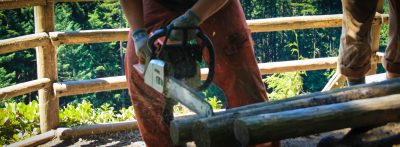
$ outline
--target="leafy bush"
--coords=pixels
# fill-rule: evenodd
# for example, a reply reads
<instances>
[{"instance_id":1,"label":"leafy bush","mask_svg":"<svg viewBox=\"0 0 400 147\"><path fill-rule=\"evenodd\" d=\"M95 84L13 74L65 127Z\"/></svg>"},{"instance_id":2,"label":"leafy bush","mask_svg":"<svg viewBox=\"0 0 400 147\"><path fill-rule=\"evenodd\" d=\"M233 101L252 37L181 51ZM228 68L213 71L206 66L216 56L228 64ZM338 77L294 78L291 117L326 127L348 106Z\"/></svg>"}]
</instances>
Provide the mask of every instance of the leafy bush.
<instances>
[{"instance_id":1,"label":"leafy bush","mask_svg":"<svg viewBox=\"0 0 400 147\"><path fill-rule=\"evenodd\" d=\"M285 98L292 97L298 95L302 92L303 88L303 81L301 76L302 72L290 72L286 73L283 73L273 74L265 79L263 81L268 84L268 88L273 90L272 91L269 95L270 100L277 100Z\"/></svg>"},{"instance_id":2,"label":"leafy bush","mask_svg":"<svg viewBox=\"0 0 400 147\"><path fill-rule=\"evenodd\" d=\"M40 134L39 117L39 103L35 100L28 104L12 102L8 103L5 103L5 108L0 108L0 145L4 144L8 144L34 136ZM91 103L88 101L84 101L81 103L76 105L76 106L69 104L64 108L60 110L60 121L61 127L71 127L75 126L95 124L130 120L135 120L133 107L123 108L116 113L113 108L108 104L104 104L99 108L93 108Z\"/></svg>"}]
</instances>

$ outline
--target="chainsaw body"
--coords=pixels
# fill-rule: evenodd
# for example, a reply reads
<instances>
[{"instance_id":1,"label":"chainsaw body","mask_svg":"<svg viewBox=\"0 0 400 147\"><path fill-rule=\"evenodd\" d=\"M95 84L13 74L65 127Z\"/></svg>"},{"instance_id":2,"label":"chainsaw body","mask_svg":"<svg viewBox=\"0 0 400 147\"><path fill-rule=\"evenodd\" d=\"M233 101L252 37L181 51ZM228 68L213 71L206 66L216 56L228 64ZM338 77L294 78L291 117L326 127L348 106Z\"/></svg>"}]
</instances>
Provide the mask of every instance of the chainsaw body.
<instances>
[{"instance_id":1,"label":"chainsaw body","mask_svg":"<svg viewBox=\"0 0 400 147\"><path fill-rule=\"evenodd\" d=\"M149 39L148 45L152 52L152 56L150 61L147 66L146 71L144 71L144 79L145 83L157 91L163 94L168 98L171 98L182 104L199 115L206 116L213 116L213 110L211 105L206 102L204 95L200 92L206 89L212 82L214 74L214 68L215 60L214 49L212 44L208 37L204 35L202 31L199 28L195 27L193 28L167 28L156 31ZM200 64L203 59L202 53L205 46L208 49L210 57L209 62L209 74L206 80L202 85L200 81ZM173 30L180 30L183 34L183 38L182 42L176 43L167 43L169 34ZM187 33L189 29L195 29L197 32L198 41L190 41L186 39ZM165 38L162 43L156 46L155 42L164 36Z\"/></svg>"}]
</instances>

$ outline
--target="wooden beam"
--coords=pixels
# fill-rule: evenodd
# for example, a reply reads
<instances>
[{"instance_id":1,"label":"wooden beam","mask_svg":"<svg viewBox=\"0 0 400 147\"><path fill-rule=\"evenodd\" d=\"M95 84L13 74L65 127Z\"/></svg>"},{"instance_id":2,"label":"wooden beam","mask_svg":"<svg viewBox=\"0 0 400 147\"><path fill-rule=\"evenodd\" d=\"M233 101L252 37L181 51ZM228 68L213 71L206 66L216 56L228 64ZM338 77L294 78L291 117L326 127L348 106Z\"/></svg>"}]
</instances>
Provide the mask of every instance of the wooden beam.
<instances>
[{"instance_id":1,"label":"wooden beam","mask_svg":"<svg viewBox=\"0 0 400 147\"><path fill-rule=\"evenodd\" d=\"M40 123L40 127L42 132L46 132L53 129L57 128L59 124L59 100L54 94L52 84L50 87L39 90L39 103ZM44 45L36 49L37 67L37 71L38 79L45 78L50 79L52 83L56 82L58 77L57 70L57 52L55 47L51 45ZM54 6L54 0L48 0L45 6L34 6L35 29L35 33L50 32L54 31L55 27Z\"/></svg>"},{"instance_id":2,"label":"wooden beam","mask_svg":"<svg viewBox=\"0 0 400 147\"><path fill-rule=\"evenodd\" d=\"M125 131L137 130L138 126L137 121L126 121L124 122L110 123L81 126L70 128L61 128L57 129L57 137L63 140L71 138L77 138L85 136L95 135L109 133L113 133Z\"/></svg>"},{"instance_id":3,"label":"wooden beam","mask_svg":"<svg viewBox=\"0 0 400 147\"><path fill-rule=\"evenodd\" d=\"M399 94L400 90L400 79L393 79L395 80L385 81L377 83L348 87L341 89L337 89L326 92L317 92L309 95L297 96L287 100L286 102L271 104L265 103L261 103L256 107L250 108L247 110L242 110L234 112L220 114L212 117L192 120L192 122L188 124L193 126L192 131L196 133L192 137L195 141L197 146L201 147L204 146L216 146L221 145L234 146L241 145L234 139L233 124L236 119L242 117L255 115L268 113L272 113L297 109L322 105L346 102L354 100L363 99L395 94ZM264 106L260 105L264 104Z\"/></svg>"},{"instance_id":4,"label":"wooden beam","mask_svg":"<svg viewBox=\"0 0 400 147\"><path fill-rule=\"evenodd\" d=\"M58 83L54 83L53 88L54 86L55 94L58 97L73 95L83 94L97 92L123 89L127 88L126 77L124 76L119 76L117 77L112 77L93 79L89 80L71 81Z\"/></svg>"},{"instance_id":5,"label":"wooden beam","mask_svg":"<svg viewBox=\"0 0 400 147\"><path fill-rule=\"evenodd\" d=\"M88 125L69 128L60 128L43 133L24 140L8 145L9 146L16 146L20 147L20 146L24 147L29 146L36 146L47 143L48 142L56 138L58 138L64 140L72 138L77 138L86 136L103 134L108 133L113 133L125 131L137 130L138 128L137 121L125 121L123 122L110 123L100 124Z\"/></svg>"},{"instance_id":6,"label":"wooden beam","mask_svg":"<svg viewBox=\"0 0 400 147\"><path fill-rule=\"evenodd\" d=\"M42 6L46 5L46 0L1 0L0 3L0 10L11 9L23 8L27 7L38 6Z\"/></svg>"},{"instance_id":7,"label":"wooden beam","mask_svg":"<svg viewBox=\"0 0 400 147\"><path fill-rule=\"evenodd\" d=\"M27 49L38 47L44 45L51 45L51 42L49 36L45 33L38 33L36 34L26 35L18 37L8 39L0 40L0 54L11 53L9 52L14 52Z\"/></svg>"},{"instance_id":8,"label":"wooden beam","mask_svg":"<svg viewBox=\"0 0 400 147\"><path fill-rule=\"evenodd\" d=\"M357 100L344 103L320 106L275 113L263 114L239 118L235 121L234 130L236 139L239 140L242 146L253 145L270 141L285 139L294 137L303 136L340 129L352 127L361 127L385 124L389 122L395 122L400 121L400 94L362 100Z\"/></svg>"},{"instance_id":9,"label":"wooden beam","mask_svg":"<svg viewBox=\"0 0 400 147\"><path fill-rule=\"evenodd\" d=\"M50 37L54 45L56 46L64 44L71 44L92 43L108 42L119 41L126 41L128 36L129 29L106 29L104 30L85 30L81 31L61 32L52 32L50 33Z\"/></svg>"},{"instance_id":10,"label":"wooden beam","mask_svg":"<svg viewBox=\"0 0 400 147\"><path fill-rule=\"evenodd\" d=\"M371 30L372 36L372 42L371 40L372 45L371 47L372 53L374 53L378 52L380 44L380 34L382 23L378 23L378 24L372 26ZM371 62L371 68L368 72L367 75L372 75L376 74L377 70L377 64L379 63L372 59ZM382 15L383 11L384 0L378 0L378 3L376 16Z\"/></svg>"},{"instance_id":11,"label":"wooden beam","mask_svg":"<svg viewBox=\"0 0 400 147\"><path fill-rule=\"evenodd\" d=\"M333 89L340 88L342 85L343 87L346 80L345 76L344 76L338 72L336 71L334 75L333 75L325 86L322 91L328 91Z\"/></svg>"},{"instance_id":12,"label":"wooden beam","mask_svg":"<svg viewBox=\"0 0 400 147\"><path fill-rule=\"evenodd\" d=\"M342 23L342 14L337 14L335 15L326 15L304 16L283 17L275 18L260 19L252 20L248 20L247 22L251 31L254 32L266 32L281 31L299 29L323 28L338 27L340 27ZM376 25L383 23L388 23L388 15L377 15L373 21L373 24Z\"/></svg>"},{"instance_id":13,"label":"wooden beam","mask_svg":"<svg viewBox=\"0 0 400 147\"><path fill-rule=\"evenodd\" d=\"M43 78L41 79L35 80L18 84L0 89L0 100L11 98L21 95L26 94L31 92L36 91L43 88L47 88L47 87L51 86L51 80L47 78Z\"/></svg>"}]
</instances>

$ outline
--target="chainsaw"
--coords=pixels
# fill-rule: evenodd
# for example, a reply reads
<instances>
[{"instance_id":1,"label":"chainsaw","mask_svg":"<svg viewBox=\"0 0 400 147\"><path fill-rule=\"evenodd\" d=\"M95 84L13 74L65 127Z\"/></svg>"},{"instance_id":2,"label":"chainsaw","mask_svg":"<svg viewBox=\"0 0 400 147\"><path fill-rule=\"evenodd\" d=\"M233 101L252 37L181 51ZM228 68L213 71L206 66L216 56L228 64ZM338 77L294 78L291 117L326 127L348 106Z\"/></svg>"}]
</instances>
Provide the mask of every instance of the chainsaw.
<instances>
[{"instance_id":1,"label":"chainsaw","mask_svg":"<svg viewBox=\"0 0 400 147\"><path fill-rule=\"evenodd\" d=\"M201 92L209 87L212 82L214 76L215 56L213 45L211 41L202 31L199 27L168 27L155 31L148 40L148 46L151 51L151 58L144 72L144 65L134 65L136 70L137 70L144 74L144 79L145 83L168 98L171 98L187 107L189 109L199 115L208 117L213 115L213 110L210 104L205 100L205 96ZM209 62L208 66L209 68L209 73L206 80L201 85L200 78L200 63L204 60L202 53L204 48L208 48ZM182 41L173 43L169 43L169 36L172 30L182 32ZM196 31L196 39L192 40L188 40L188 31Z\"/></svg>"}]
</instances>

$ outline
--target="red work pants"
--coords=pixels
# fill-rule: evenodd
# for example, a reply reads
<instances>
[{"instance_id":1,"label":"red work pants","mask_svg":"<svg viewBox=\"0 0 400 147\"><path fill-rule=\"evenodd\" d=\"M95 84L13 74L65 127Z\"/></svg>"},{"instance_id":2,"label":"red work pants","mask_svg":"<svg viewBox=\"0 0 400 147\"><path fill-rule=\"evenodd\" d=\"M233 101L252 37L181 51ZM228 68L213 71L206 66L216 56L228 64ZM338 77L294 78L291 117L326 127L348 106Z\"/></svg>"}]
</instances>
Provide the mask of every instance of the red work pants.
<instances>
[{"instance_id":1,"label":"red work pants","mask_svg":"<svg viewBox=\"0 0 400 147\"><path fill-rule=\"evenodd\" d=\"M378 0L370 0L367 2L363 0L343 0L343 24L339 55L339 67L340 73L348 77L357 78L365 77L365 75L371 67L371 31L372 21L375 15ZM400 0L389 0L389 39L385 54L385 58L383 60L383 66L388 72L400 74Z\"/></svg>"},{"instance_id":2,"label":"red work pants","mask_svg":"<svg viewBox=\"0 0 400 147\"><path fill-rule=\"evenodd\" d=\"M215 77L213 82L223 90L226 97L228 107L231 108L258 102L266 101L268 99L264 85L262 81L255 57L250 32L246 23L244 13L239 0L229 0L227 4L218 12L209 18L200 26L205 33L210 37L215 47L216 56ZM129 85L129 91L142 137L147 145L153 147L172 146L169 133L169 121L162 116L166 113L166 101L165 97L145 84L142 77L133 69L132 65L137 64L138 60L135 51L132 39L128 39L128 44L125 61L126 70L125 68L126 75ZM145 24L148 32L164 27L171 21L181 14L170 10L153 0L143 0Z\"/></svg>"}]
</instances>

